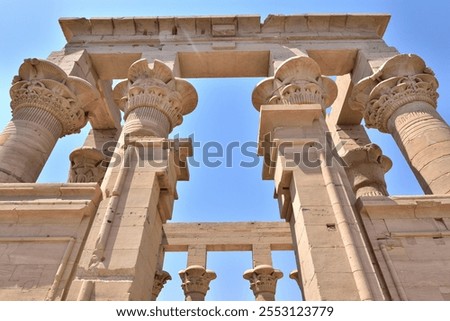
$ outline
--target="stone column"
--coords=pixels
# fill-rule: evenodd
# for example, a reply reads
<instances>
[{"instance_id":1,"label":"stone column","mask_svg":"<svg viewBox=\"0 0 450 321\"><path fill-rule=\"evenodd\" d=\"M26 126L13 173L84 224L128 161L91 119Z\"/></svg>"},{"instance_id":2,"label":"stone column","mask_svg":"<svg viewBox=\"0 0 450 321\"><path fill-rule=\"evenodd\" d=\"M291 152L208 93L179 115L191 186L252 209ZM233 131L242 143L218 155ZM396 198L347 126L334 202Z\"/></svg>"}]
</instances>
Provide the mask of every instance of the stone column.
<instances>
[{"instance_id":1,"label":"stone column","mask_svg":"<svg viewBox=\"0 0 450 321\"><path fill-rule=\"evenodd\" d=\"M269 265L257 265L254 269L250 269L244 272L243 278L250 282L250 288L253 292L255 296L255 301L274 301L275 297L277 281L283 277L283 273L279 270L275 269Z\"/></svg>"},{"instance_id":2,"label":"stone column","mask_svg":"<svg viewBox=\"0 0 450 321\"><path fill-rule=\"evenodd\" d=\"M402 54L391 58L382 65L378 72L371 76L362 80L354 87L351 100L353 109L360 110L363 114L367 126L392 135L418 180L425 193L430 194L450 194L450 128L436 111L438 95L436 91L438 83L433 73L419 56Z\"/></svg>"},{"instance_id":3,"label":"stone column","mask_svg":"<svg viewBox=\"0 0 450 321\"><path fill-rule=\"evenodd\" d=\"M216 278L215 272L206 269L202 266L198 265L190 265L186 269L179 272L180 277L182 281L182 288L184 292L186 301L204 301L206 294L209 289L209 285L210 281Z\"/></svg>"},{"instance_id":4,"label":"stone column","mask_svg":"<svg viewBox=\"0 0 450 321\"><path fill-rule=\"evenodd\" d=\"M151 300L156 302L156 300L167 281L172 280L172 279L169 273L163 270L158 270L155 274L152 292L152 296Z\"/></svg>"},{"instance_id":5,"label":"stone column","mask_svg":"<svg viewBox=\"0 0 450 321\"><path fill-rule=\"evenodd\" d=\"M287 220L291 227L298 268L304 281L304 295L306 300L372 300L371 289L366 275L365 266L370 266L370 258L365 256L364 266L358 247L363 247L363 241L355 236L353 231L358 229L354 211L339 177L339 170L328 163L332 152L327 146L325 133L327 129L324 118L324 110L335 100L337 93L336 85L332 80L322 76L319 66L312 58L302 56L288 59L277 69L273 76L260 82L253 92L252 99L254 105L260 112L259 142L258 154L264 156L263 179L273 179L275 183L275 196L279 201L281 217Z\"/></svg>"},{"instance_id":6,"label":"stone column","mask_svg":"<svg viewBox=\"0 0 450 321\"><path fill-rule=\"evenodd\" d=\"M10 93L11 98L12 118L0 136L0 183L15 182L35 182L55 145L58 138L77 132L86 125L89 109L93 108L91 104L98 99L98 92L86 81L80 78L69 76L58 66L46 60L34 59L26 59L19 69L19 75L14 78Z\"/></svg>"},{"instance_id":7,"label":"stone column","mask_svg":"<svg viewBox=\"0 0 450 321\"><path fill-rule=\"evenodd\" d=\"M378 145L372 143L364 146L347 151L342 157L347 166L345 169L350 182L357 198L361 196L371 196L388 195L384 178L384 174L392 167L392 161L387 157L383 155L381 149Z\"/></svg>"},{"instance_id":8,"label":"stone column","mask_svg":"<svg viewBox=\"0 0 450 321\"><path fill-rule=\"evenodd\" d=\"M106 159L105 155L97 149L93 147L89 147L85 146L80 148L75 149L69 156L70 162L70 166L69 177L68 181L71 183L82 183L95 182L101 185L106 169L105 163Z\"/></svg>"},{"instance_id":9,"label":"stone column","mask_svg":"<svg viewBox=\"0 0 450 321\"><path fill-rule=\"evenodd\" d=\"M109 166L107 181L103 183L105 190L105 197L100 205L82 256L76 277L70 289L68 299L85 298L92 298L96 300L150 300L154 295L154 286L159 280L152 277L161 269L159 258L163 234L163 224L172 217L173 204L177 196L176 185L178 180L188 180L187 168L179 165L185 164L186 158L193 149L189 142L186 151L181 152L182 142L170 141L167 136L172 128L181 123L183 115L193 110L197 103L197 97L194 87L187 82L174 77L169 67L158 61L150 64L143 58L129 66L128 78L116 86L114 93L117 102L125 112L125 123L119 143L114 152L117 156L114 165ZM95 280L95 287L83 287L83 284ZM82 292L95 291L92 295Z\"/></svg>"}]
</instances>

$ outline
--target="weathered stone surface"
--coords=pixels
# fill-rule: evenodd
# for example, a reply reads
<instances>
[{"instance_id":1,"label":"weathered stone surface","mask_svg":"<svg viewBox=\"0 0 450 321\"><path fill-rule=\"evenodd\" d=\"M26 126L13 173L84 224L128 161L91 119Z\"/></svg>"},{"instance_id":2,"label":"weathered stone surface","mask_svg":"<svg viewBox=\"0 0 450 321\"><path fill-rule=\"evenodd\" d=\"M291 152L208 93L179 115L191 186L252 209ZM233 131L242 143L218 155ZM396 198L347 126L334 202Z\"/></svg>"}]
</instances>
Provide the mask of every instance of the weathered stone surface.
<instances>
[{"instance_id":1,"label":"weathered stone surface","mask_svg":"<svg viewBox=\"0 0 450 321\"><path fill-rule=\"evenodd\" d=\"M252 269L245 271L243 277L250 282L250 288L253 292L255 296L255 301L274 301L275 299L276 287L278 279L283 278L283 273L269 265L259 265Z\"/></svg>"},{"instance_id":2,"label":"weathered stone surface","mask_svg":"<svg viewBox=\"0 0 450 321\"><path fill-rule=\"evenodd\" d=\"M210 282L216 278L216 274L213 271L205 269L203 266L196 265L192 265L187 267L186 269L179 272L180 277L182 281L182 288L185 294L185 301L203 301L209 288Z\"/></svg>"},{"instance_id":3,"label":"weathered stone surface","mask_svg":"<svg viewBox=\"0 0 450 321\"><path fill-rule=\"evenodd\" d=\"M441 180L437 186L433 183L440 177L449 177L450 170L448 166L450 157L448 150L450 146L450 128L442 119L436 111L438 94L437 93L438 83L433 72L426 66L424 61L416 55L398 55L385 62L375 74L360 81L353 89L351 101L353 108L362 112L368 128L376 128L385 133L391 133L412 169L425 193L430 194L444 194L450 191ZM417 153L438 142L440 142L441 153L427 153L417 157ZM436 132L445 138L435 140ZM450 181L446 181L449 185Z\"/></svg>"},{"instance_id":4,"label":"weathered stone surface","mask_svg":"<svg viewBox=\"0 0 450 321\"><path fill-rule=\"evenodd\" d=\"M383 175L391 165L360 124L363 115L367 125L392 134L427 193L449 194L450 136L448 126L436 112L437 81L420 57L400 54L381 39L390 16L384 15L336 15L270 15L262 23L259 16L64 18L59 21L68 42L64 49L51 54L48 61L31 59L22 65L11 89L13 118L0 137L0 181L8 184L0 184L0 300L155 300L170 276L163 270L165 252L188 252L185 270L179 271L186 300L203 300L216 273L206 269L208 251L252 251L252 268L244 273L257 300L273 300L282 272L272 267L272 250L294 250L298 271L291 274L308 300L450 300L450 199L445 195L388 197ZM252 101L259 113L258 154L264 158L263 179L273 179L281 216L286 222L167 223L171 218L179 180L189 180L186 158L193 155L192 141L166 138L196 106L198 97L194 88L182 78L208 78L212 77L267 77L253 90ZM71 154L70 184L26 184L35 180L58 138L78 131L89 120L93 128L82 147ZM125 79L112 90L114 79ZM123 127L119 107L125 112ZM336 82L324 76L336 76ZM331 114L324 112L332 104Z\"/></svg>"}]
</instances>

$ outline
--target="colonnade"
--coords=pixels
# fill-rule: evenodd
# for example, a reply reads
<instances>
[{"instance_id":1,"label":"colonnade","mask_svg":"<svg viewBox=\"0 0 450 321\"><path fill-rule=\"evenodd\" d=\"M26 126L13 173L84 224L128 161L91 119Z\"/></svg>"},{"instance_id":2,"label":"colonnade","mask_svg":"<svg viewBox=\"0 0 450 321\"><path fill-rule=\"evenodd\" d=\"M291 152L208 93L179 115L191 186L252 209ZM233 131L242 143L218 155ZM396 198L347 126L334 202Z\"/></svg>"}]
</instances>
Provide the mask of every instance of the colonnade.
<instances>
[{"instance_id":1,"label":"colonnade","mask_svg":"<svg viewBox=\"0 0 450 321\"><path fill-rule=\"evenodd\" d=\"M336 99L337 87L332 80L322 75L319 65L309 56L297 56L287 60L279 66L272 76L259 83L253 92L252 103L261 114L258 151L260 155L273 161L265 169L265 178L274 180L282 217L290 223L299 271L291 276L298 281L307 299L337 299L336 294L322 289L337 289L344 283L350 299L372 300L373 292L353 229L355 223L347 218L351 207L346 205L346 192L339 184L339 172L328 165L330 143L325 140L326 131L325 110ZM103 262L118 249L108 247L108 238L114 228L114 213L119 206L136 208L135 214L141 210L145 219L140 223L134 218L122 218L121 227L130 219L130 227L142 223L142 231L137 231L136 254L127 264L131 266L145 265L146 270L130 272L130 299L143 299L150 291L154 300L171 276L157 267L155 257L159 251L162 224L171 218L173 202L176 198L175 186L180 174L174 166L174 150L167 146L169 133L196 107L198 98L194 87L185 80L174 76L171 69L161 61L141 59L129 66L127 79L118 84L113 91L116 104L124 111L121 154L125 156L130 148L138 152L127 168L116 169L117 174L109 183L112 188L93 239L94 246L82 254L88 258L85 270L92 274L107 268ZM372 75L359 81L353 88L350 101L352 109L363 114L367 126L392 135L426 194L450 194L450 128L436 111L438 81L420 57L413 55L398 55L389 59ZM35 182L58 138L77 132L85 125L99 95L96 88L83 79L67 75L60 67L46 60L29 59L22 64L10 90L12 118L0 136L0 183ZM347 151L342 157L346 174L356 197L388 195L384 175L393 164L374 143ZM206 268L206 249L188 259L188 267L179 273L186 300L203 300L216 274ZM71 166L69 182L102 182L105 176L105 158L100 151L86 146L74 151L70 156ZM270 259L257 261L243 276L248 281L256 299L261 301L274 300L277 281L283 274L272 266ZM321 164L315 167L293 161L298 154L319 159ZM143 168L136 166L141 157L151 157L150 161L164 162L163 168L150 164ZM316 262L333 255L334 263L317 269ZM78 298L89 298L87 283L83 283ZM126 180L129 193L122 190ZM154 272L154 278L148 278L148 271ZM289 149L280 147L289 142ZM146 238L139 238L157 230ZM270 149L263 148L268 142Z\"/></svg>"}]
</instances>

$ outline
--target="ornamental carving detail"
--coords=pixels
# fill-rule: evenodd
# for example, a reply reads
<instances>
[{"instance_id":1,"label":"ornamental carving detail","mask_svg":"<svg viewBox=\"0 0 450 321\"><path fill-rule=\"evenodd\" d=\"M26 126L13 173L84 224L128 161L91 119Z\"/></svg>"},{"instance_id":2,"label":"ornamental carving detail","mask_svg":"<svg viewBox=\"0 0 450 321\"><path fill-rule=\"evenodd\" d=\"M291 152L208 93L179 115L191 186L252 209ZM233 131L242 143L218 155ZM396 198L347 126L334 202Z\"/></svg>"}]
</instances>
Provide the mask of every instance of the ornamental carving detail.
<instances>
[{"instance_id":1,"label":"ornamental carving detail","mask_svg":"<svg viewBox=\"0 0 450 321\"><path fill-rule=\"evenodd\" d=\"M342 158L347 163L346 171L356 197L365 196L387 196L388 194L384 177L385 173L392 167L392 161L387 157L382 154L382 149L377 145L372 143L348 151Z\"/></svg>"},{"instance_id":2,"label":"ornamental carving detail","mask_svg":"<svg viewBox=\"0 0 450 321\"><path fill-rule=\"evenodd\" d=\"M277 280L283 277L283 273L279 270L275 269L269 265L260 265L252 269L245 271L243 277L250 282L250 288L253 292L255 296L257 296L262 293L270 293L274 295L276 291Z\"/></svg>"},{"instance_id":3,"label":"ornamental carving detail","mask_svg":"<svg viewBox=\"0 0 450 321\"><path fill-rule=\"evenodd\" d=\"M187 81L173 76L171 69L161 61L157 60L150 66L146 59L141 59L132 64L128 71L128 79L121 82L114 89L114 99L119 106L124 112L124 118L129 121L136 118L147 120L148 127L157 126L162 122L167 122L162 129L156 131L158 135L167 136L174 127L181 124L183 119L183 115L190 113L197 105L198 97L194 87Z\"/></svg>"},{"instance_id":4,"label":"ornamental carving detail","mask_svg":"<svg viewBox=\"0 0 450 321\"><path fill-rule=\"evenodd\" d=\"M163 270L160 270L155 273L153 286L152 291L152 300L156 300L167 281L172 280L171 275L167 272Z\"/></svg>"},{"instance_id":5,"label":"ornamental carving detail","mask_svg":"<svg viewBox=\"0 0 450 321\"><path fill-rule=\"evenodd\" d=\"M362 80L354 87L350 101L352 109L360 111L363 115L368 128L376 128L383 132L389 132L388 122L393 113L401 107L411 102L422 101L436 108L438 95L437 91L438 83L432 71L426 67L424 61L419 57L415 55L398 55L387 61L380 69L377 73Z\"/></svg>"},{"instance_id":6,"label":"ornamental carving detail","mask_svg":"<svg viewBox=\"0 0 450 321\"><path fill-rule=\"evenodd\" d=\"M182 288L185 294L188 295L194 293L198 293L204 296L209 289L210 282L216 278L216 273L210 270L206 270L203 266L196 265L192 265L183 270L179 272L180 277L182 281Z\"/></svg>"},{"instance_id":7,"label":"ornamental carving detail","mask_svg":"<svg viewBox=\"0 0 450 321\"><path fill-rule=\"evenodd\" d=\"M68 181L71 183L84 183L95 182L101 184L102 181L107 168L104 163L105 157L102 152L92 147L83 147L74 150L69 156L70 162L71 163L70 168L69 177Z\"/></svg>"},{"instance_id":8,"label":"ornamental carving detail","mask_svg":"<svg viewBox=\"0 0 450 321\"><path fill-rule=\"evenodd\" d=\"M253 91L252 100L254 106L258 111L261 105L268 104L319 104L324 108L330 106L337 96L337 88L335 83L330 79L321 75L320 68L316 62L311 58L304 56L299 57L294 57L287 60L279 66L274 75L260 82Z\"/></svg>"},{"instance_id":9,"label":"ornamental carving detail","mask_svg":"<svg viewBox=\"0 0 450 321\"><path fill-rule=\"evenodd\" d=\"M22 108L37 108L47 112L54 116L61 123L62 129L61 137L62 136L78 132L87 123L89 110L92 108L99 97L97 90L86 81L80 78L72 76L68 76L63 70L56 65L46 60L34 59L26 59L19 69L19 75L14 78L12 86L10 90L12 114L14 118Z\"/></svg>"}]
</instances>

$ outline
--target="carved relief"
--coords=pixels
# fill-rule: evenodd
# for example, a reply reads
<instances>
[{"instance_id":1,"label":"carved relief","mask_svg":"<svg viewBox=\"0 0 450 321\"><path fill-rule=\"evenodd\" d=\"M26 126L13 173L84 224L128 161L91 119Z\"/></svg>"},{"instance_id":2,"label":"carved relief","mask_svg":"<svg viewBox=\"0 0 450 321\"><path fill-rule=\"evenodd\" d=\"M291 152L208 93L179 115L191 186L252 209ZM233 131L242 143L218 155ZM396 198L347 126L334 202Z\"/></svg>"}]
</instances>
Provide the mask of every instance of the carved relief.
<instances>
[{"instance_id":1,"label":"carved relief","mask_svg":"<svg viewBox=\"0 0 450 321\"><path fill-rule=\"evenodd\" d=\"M263 301L274 300L274 296L276 291L277 280L283 277L283 273L269 265L260 265L252 269L245 271L243 277L250 282L250 288L253 292L257 301Z\"/></svg>"},{"instance_id":2,"label":"carved relief","mask_svg":"<svg viewBox=\"0 0 450 321\"><path fill-rule=\"evenodd\" d=\"M382 149L377 145L372 143L361 147L350 150L342 157L347 164L346 171L356 197L365 196L369 196L388 195L384 175L392 166L392 161L387 157L382 154Z\"/></svg>"},{"instance_id":3,"label":"carved relief","mask_svg":"<svg viewBox=\"0 0 450 321\"><path fill-rule=\"evenodd\" d=\"M388 121L394 112L406 104L417 101L424 101L436 109L438 94L436 91L438 87L438 83L432 71L426 67L424 61L419 57L415 55L397 55L386 62L377 73L360 81L353 89L351 100L351 105L353 109L358 110L363 113L367 127L372 128L376 128L383 132L390 132L388 125Z\"/></svg>"},{"instance_id":4,"label":"carved relief","mask_svg":"<svg viewBox=\"0 0 450 321\"><path fill-rule=\"evenodd\" d=\"M125 125L125 131L129 133L138 133L142 132L148 135L160 137L167 137L174 127L182 123L183 116L191 112L196 107L198 99L197 94L193 86L185 80L174 77L170 68L160 61L155 60L152 67L149 65L146 59L141 59L131 65L128 72L128 79L118 84L114 90L114 97L116 102L124 112L124 117L127 121Z\"/></svg>"},{"instance_id":5,"label":"carved relief","mask_svg":"<svg viewBox=\"0 0 450 321\"><path fill-rule=\"evenodd\" d=\"M20 111L25 108L33 108L45 111L52 115L61 123L62 129L60 136L78 132L87 123L87 114L99 97L98 92L86 81L77 77L69 76L59 67L49 61L37 59L26 59L19 69L19 75L14 78L12 86L10 90L12 114L14 118L19 117Z\"/></svg>"},{"instance_id":6,"label":"carved relief","mask_svg":"<svg viewBox=\"0 0 450 321\"><path fill-rule=\"evenodd\" d=\"M74 150L69 157L71 165L70 170L69 177L68 181L72 183L81 183L96 182L100 184L102 181L107 168L103 162L105 161L105 157L102 152L92 147L83 147Z\"/></svg>"},{"instance_id":7,"label":"carved relief","mask_svg":"<svg viewBox=\"0 0 450 321\"><path fill-rule=\"evenodd\" d=\"M328 107L336 99L337 93L337 88L335 83L330 79L321 75L320 68L316 62L311 58L304 56L300 57L294 57L287 60L277 69L274 76L261 81L256 87L252 95L252 103L258 111L261 105L268 104L319 104L324 108Z\"/></svg>"},{"instance_id":8,"label":"carved relief","mask_svg":"<svg viewBox=\"0 0 450 321\"><path fill-rule=\"evenodd\" d=\"M212 270L207 270L202 266L196 265L192 265L183 270L179 272L180 277L182 281L182 288L185 294L187 301L194 301L203 300L206 294L209 289L209 285L210 281L216 279L216 275Z\"/></svg>"}]
</instances>

